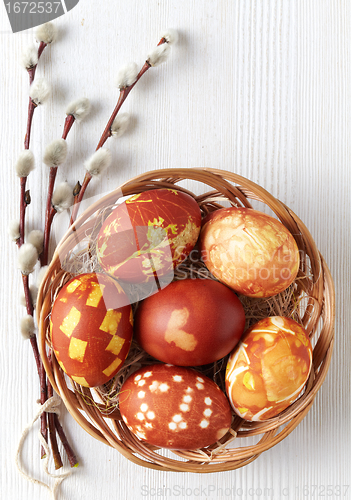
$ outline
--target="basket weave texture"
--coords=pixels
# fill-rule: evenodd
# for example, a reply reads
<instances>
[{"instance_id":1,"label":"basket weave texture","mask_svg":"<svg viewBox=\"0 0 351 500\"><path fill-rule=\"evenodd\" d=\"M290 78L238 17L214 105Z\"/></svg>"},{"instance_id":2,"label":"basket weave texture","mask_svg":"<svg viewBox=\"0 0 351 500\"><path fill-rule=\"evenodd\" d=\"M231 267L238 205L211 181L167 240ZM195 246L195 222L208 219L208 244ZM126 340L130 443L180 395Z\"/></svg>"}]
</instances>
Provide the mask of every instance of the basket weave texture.
<instances>
[{"instance_id":1,"label":"basket weave texture","mask_svg":"<svg viewBox=\"0 0 351 500\"><path fill-rule=\"evenodd\" d=\"M139 465L152 469L202 473L225 471L239 468L253 461L263 452L269 449L288 436L307 414L326 376L330 364L334 340L335 299L333 281L329 270L305 225L291 210L261 187L245 178L230 172L214 169L185 168L156 170L135 177L89 207L69 229L57 247L48 270L39 290L37 309L39 329L39 347L47 374L56 392L61 396L67 409L79 424L93 437L115 448L126 458ZM48 358L48 349L51 345L49 329L50 313L57 291L72 277L62 266L62 256L69 260L79 241L86 239L88 247L101 224L119 198L157 188L175 188L191 194L195 198L204 214L228 205L228 201L235 206L252 207L252 201L266 205L294 236L300 251L301 263L298 275L292 286L290 316L302 323L309 335L313 346L313 366L306 388L296 401L276 417L263 422L248 422L233 414L232 429L219 442L202 450L170 451L159 449L140 440L129 431L122 419L117 404L106 411L109 402L101 399L99 391L82 387L72 382L63 372L54 357L51 364ZM177 185L182 180L195 180L208 191L198 196ZM269 315L279 314L281 307L281 299L278 294L269 303ZM252 323L261 318L252 317Z\"/></svg>"}]
</instances>

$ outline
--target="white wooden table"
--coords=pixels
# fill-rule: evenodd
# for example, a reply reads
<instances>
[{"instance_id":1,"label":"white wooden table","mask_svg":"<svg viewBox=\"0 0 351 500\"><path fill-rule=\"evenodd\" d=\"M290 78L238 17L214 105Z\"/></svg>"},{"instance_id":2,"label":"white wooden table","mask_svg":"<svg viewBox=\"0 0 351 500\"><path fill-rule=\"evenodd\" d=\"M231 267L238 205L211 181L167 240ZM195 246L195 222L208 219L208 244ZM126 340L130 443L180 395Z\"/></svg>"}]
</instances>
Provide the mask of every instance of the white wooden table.
<instances>
[{"instance_id":1,"label":"white wooden table","mask_svg":"<svg viewBox=\"0 0 351 500\"><path fill-rule=\"evenodd\" d=\"M105 193L135 175L155 168L204 166L225 169L243 175L260 184L292 208L307 225L330 267L335 280L337 299L335 350L328 376L308 416L288 438L244 468L232 472L204 475L159 472L140 468L86 434L63 409L62 422L80 460L80 466L61 486L58 498L74 500L159 498L256 499L351 498L351 426L350 422L351 342L350 230L351 142L351 4L345 0L243 0L203 2L196 0L103 1L81 0L78 6L56 22L60 31L59 40L44 53L36 75L46 77L52 84L54 97L33 116L32 147L37 160L37 168L28 179L33 201L27 212L27 228L42 228L48 169L40 163L44 148L50 141L61 136L65 107L71 99L84 95L92 100L93 110L87 121L75 126L68 139L69 159L58 175L58 181L67 180L74 184L84 176L83 162L93 151L118 96L113 82L120 65L134 60L141 65L150 49L157 43L162 29L170 27L179 30L180 40L167 63L149 71L130 94L124 108L133 115L133 129L118 141L108 143L113 155L113 166L103 178L89 187L89 196ZM12 167L23 144L27 111L27 76L18 63L22 48L34 38L32 30L13 35L10 31L4 8L0 6L0 89L1 254L1 313L0 385L2 406L0 421L0 451L1 499L47 499L48 492L25 481L14 467L14 453L23 428L33 418L38 391L36 371L29 344L23 342L19 332L19 319L25 312L18 299L21 288L20 274L17 270L17 249L5 234L9 220L19 217L19 182ZM40 466L36 426L25 443L23 457L30 473L41 479L45 478Z\"/></svg>"}]
</instances>

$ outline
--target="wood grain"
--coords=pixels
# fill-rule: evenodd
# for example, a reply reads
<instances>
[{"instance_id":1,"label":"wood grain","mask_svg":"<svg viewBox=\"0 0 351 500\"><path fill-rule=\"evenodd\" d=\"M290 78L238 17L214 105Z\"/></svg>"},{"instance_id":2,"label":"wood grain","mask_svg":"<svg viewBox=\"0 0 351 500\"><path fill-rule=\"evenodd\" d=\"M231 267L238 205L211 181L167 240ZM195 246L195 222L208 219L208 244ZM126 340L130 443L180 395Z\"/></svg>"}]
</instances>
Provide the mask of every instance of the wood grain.
<instances>
[{"instance_id":1,"label":"wood grain","mask_svg":"<svg viewBox=\"0 0 351 500\"><path fill-rule=\"evenodd\" d=\"M203 166L230 170L259 183L292 208L307 225L330 267L335 280L337 295L336 342L330 372L310 413L289 437L248 466L235 472L201 476L144 470L130 463L111 449L90 438L63 412L63 423L80 459L81 467L61 485L59 498L92 500L96 498L156 498L157 487L171 498L238 498L317 498L316 491L327 493L327 485L333 485L331 498L351 498L351 486L344 496L344 485L350 484L350 334L350 203L351 85L350 62L351 5L346 0L300 1L256 0L206 3L195 0L130 2L82 0L77 7L56 22L60 30L60 40L44 52L37 75L47 77L52 83L54 97L35 114L32 141L37 167L28 180L33 202L27 213L27 228L42 228L48 172L41 162L45 145L62 134L65 107L71 99L84 95L92 100L93 112L86 122L76 124L68 140L69 154L67 162L58 173L58 181L67 180L73 185L84 177L83 161L93 152L118 96L114 83L115 75L122 64L134 59L141 66L149 50L157 43L161 30L172 26L180 31L180 39L167 63L149 71L133 90L124 106L133 116L133 129L119 140L107 142L113 154L113 166L105 176L90 186L88 196L105 193L135 175L155 168ZM0 7L0 33L2 48L0 55L0 129L1 137L0 160L1 232L1 314L0 389L5 410L1 411L1 498L45 498L47 494L23 480L14 467L14 451L23 428L32 418L39 393L34 361L19 333L19 318L25 313L19 304L20 277L17 271L16 247L5 237L8 221L19 216L18 198L19 184L12 166L23 146L27 107L27 76L18 63L21 50L33 37L33 30L14 35L10 33L4 9ZM44 480L39 461L39 446L35 429L26 443L25 456L31 472Z\"/></svg>"}]
</instances>

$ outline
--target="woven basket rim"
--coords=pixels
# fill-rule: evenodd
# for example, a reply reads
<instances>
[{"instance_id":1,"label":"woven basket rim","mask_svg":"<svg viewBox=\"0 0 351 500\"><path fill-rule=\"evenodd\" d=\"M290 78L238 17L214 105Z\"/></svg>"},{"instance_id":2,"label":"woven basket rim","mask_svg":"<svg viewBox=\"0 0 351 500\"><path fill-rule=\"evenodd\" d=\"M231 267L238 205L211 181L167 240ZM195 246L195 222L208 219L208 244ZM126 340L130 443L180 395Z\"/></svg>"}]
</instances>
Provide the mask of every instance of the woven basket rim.
<instances>
[{"instance_id":1,"label":"woven basket rim","mask_svg":"<svg viewBox=\"0 0 351 500\"><path fill-rule=\"evenodd\" d=\"M171 168L154 170L136 176L122 184L110 193L98 200L84 211L66 233L58 244L38 293L37 314L39 329L39 348L48 377L55 390L62 398L67 409L83 429L95 438L115 448L130 461L147 468L176 471L206 473L237 469L253 461L261 454L285 438L305 417L312 405L316 395L325 379L330 364L334 341L335 301L335 294L333 281L327 265L305 225L294 212L262 187L240 175L224 170L208 168ZM304 326L311 337L316 335L316 340L313 350L313 371L303 395L278 416L265 422L250 423L244 422L238 416L233 419L232 432L242 439L248 436L261 436L257 444L238 448L223 449L220 453L213 454L210 447L206 450L173 451L174 457L170 458L158 453L156 448L141 441L129 432L117 410L108 417L102 413L97 405L88 406L83 395L67 386L66 380L54 356L52 366L49 362L47 352L47 335L49 318L52 304L53 288L62 282L62 272L60 264L60 253L71 248L77 236L91 230L97 213L106 206L112 205L122 196L128 196L144 190L170 186L174 186L194 196L198 203L206 202L208 193L197 196L176 184L183 180L194 180L206 185L233 204L251 207L251 200L260 201L269 207L294 236L300 249L302 248L308 257L314 282L311 290L307 297L308 301L303 319Z\"/></svg>"}]
</instances>

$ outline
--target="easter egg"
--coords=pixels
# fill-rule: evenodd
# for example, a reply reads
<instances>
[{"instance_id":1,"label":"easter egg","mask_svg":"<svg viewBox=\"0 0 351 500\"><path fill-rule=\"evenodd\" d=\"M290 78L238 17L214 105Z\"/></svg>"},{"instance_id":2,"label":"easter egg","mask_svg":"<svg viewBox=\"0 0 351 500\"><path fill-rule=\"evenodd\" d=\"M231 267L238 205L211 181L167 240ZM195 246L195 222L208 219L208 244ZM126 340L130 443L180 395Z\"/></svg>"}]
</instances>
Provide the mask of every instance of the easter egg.
<instances>
[{"instance_id":1,"label":"easter egg","mask_svg":"<svg viewBox=\"0 0 351 500\"><path fill-rule=\"evenodd\" d=\"M288 318L275 316L261 320L253 326L246 332L228 360L225 377L227 394L234 410L240 417L252 421L261 421L274 417L290 405L299 395L307 382L312 366L312 348L308 335L302 326L293 320Z\"/></svg>"},{"instance_id":2,"label":"easter egg","mask_svg":"<svg viewBox=\"0 0 351 500\"><path fill-rule=\"evenodd\" d=\"M153 295L145 299L139 304L135 318L135 337L144 350L157 359L167 363L185 366L195 366L211 363L227 355L235 346L243 333L245 325L245 314L242 304L234 292L224 285L216 281L208 279L186 279L173 282Z\"/></svg>"},{"instance_id":3,"label":"easter egg","mask_svg":"<svg viewBox=\"0 0 351 500\"><path fill-rule=\"evenodd\" d=\"M299 251L296 243L292 235L282 223L273 217L253 209L232 207L217 210L205 218L201 232L200 241L201 255L207 267L216 278L243 295L255 297L268 297L284 291L295 279L299 268Z\"/></svg>"},{"instance_id":4,"label":"easter egg","mask_svg":"<svg viewBox=\"0 0 351 500\"><path fill-rule=\"evenodd\" d=\"M196 449L205 447L214 443L223 437L229 430L232 418L230 406L225 395L213 381L192 369L161 364L156 364L141 368L132 374L122 386L119 397L119 406L123 420L129 429L140 439L158 447L173 449Z\"/></svg>"},{"instance_id":5,"label":"easter egg","mask_svg":"<svg viewBox=\"0 0 351 500\"><path fill-rule=\"evenodd\" d=\"M112 276L131 283L142 283L152 281L173 272L174 268L187 257L193 248L198 238L201 225L201 215L199 207L195 200L189 195L174 189L156 189L136 194L114 209L104 222L100 230L97 241L97 256L104 271Z\"/></svg>"},{"instance_id":6,"label":"easter egg","mask_svg":"<svg viewBox=\"0 0 351 500\"><path fill-rule=\"evenodd\" d=\"M58 362L65 373L81 386L92 387L104 384L112 378L122 366L129 351L133 332L133 319L131 307L127 297L120 285L113 279L105 274L97 273L89 273L76 276L63 286L56 298L51 313L50 327L53 349Z\"/></svg>"}]
</instances>

